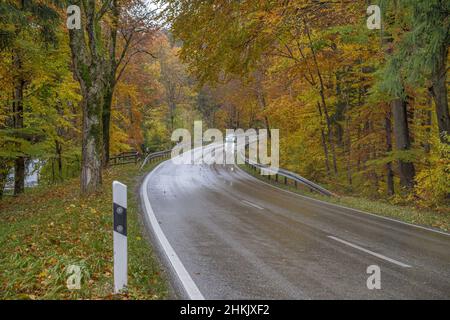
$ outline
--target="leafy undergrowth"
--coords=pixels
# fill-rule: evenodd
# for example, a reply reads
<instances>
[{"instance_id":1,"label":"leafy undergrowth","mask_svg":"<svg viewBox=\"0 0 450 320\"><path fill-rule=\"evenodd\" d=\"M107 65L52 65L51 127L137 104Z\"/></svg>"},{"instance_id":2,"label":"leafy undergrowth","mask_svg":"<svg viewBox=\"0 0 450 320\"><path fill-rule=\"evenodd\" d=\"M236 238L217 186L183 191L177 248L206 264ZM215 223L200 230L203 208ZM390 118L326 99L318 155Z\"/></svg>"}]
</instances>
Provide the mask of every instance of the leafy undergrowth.
<instances>
[{"instance_id":1,"label":"leafy undergrowth","mask_svg":"<svg viewBox=\"0 0 450 320\"><path fill-rule=\"evenodd\" d=\"M142 174L135 165L113 167L104 172L103 191L88 197L80 197L78 178L57 186L48 186L27 190L26 194L16 198L8 197L0 202L0 299L162 299L167 297L168 293L167 283L147 241L143 237L138 212L138 201L135 187L138 183L138 176ZM128 293L113 296L112 221L111 205L112 201L111 182L116 179L128 185L128 246L129 250ZM81 266L81 288L77 290L68 290L66 282L69 275L66 268L71 265ZM149 165L144 172L150 171L153 165Z\"/></svg>"},{"instance_id":2,"label":"leafy undergrowth","mask_svg":"<svg viewBox=\"0 0 450 320\"><path fill-rule=\"evenodd\" d=\"M339 197L329 197L320 195L301 188L295 188L295 186L291 184L285 185L281 183L276 183L273 179L269 180L265 177L258 174L245 165L240 165L240 168L259 179L271 184L275 185L280 188L285 189L312 198L368 212L382 216L393 218L401 221L429 227L446 231L450 231L450 211L437 211L421 209L409 206L395 205L387 202L368 199L360 197L353 197L345 195L339 195Z\"/></svg>"}]
</instances>

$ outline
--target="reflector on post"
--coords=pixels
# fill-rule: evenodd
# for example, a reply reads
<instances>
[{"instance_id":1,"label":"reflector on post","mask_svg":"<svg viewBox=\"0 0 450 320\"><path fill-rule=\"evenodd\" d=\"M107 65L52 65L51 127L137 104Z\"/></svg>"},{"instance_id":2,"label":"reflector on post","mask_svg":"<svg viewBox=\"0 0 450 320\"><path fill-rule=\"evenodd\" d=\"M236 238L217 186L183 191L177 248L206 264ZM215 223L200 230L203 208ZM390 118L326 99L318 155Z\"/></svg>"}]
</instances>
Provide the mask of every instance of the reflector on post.
<instances>
[{"instance_id":1,"label":"reflector on post","mask_svg":"<svg viewBox=\"0 0 450 320\"><path fill-rule=\"evenodd\" d=\"M117 181L113 181L113 211L114 223L113 236L114 258L114 292L118 293L127 286L127 186Z\"/></svg>"}]
</instances>

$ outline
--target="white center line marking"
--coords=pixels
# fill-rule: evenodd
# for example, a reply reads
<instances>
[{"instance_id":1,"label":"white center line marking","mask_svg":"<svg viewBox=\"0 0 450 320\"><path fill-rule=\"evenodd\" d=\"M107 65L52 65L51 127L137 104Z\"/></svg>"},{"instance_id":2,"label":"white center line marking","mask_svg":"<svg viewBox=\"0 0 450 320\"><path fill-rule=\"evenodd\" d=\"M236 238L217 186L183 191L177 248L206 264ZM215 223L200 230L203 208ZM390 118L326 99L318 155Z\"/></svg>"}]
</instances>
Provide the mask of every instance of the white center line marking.
<instances>
[{"instance_id":1,"label":"white center line marking","mask_svg":"<svg viewBox=\"0 0 450 320\"><path fill-rule=\"evenodd\" d=\"M260 206L246 200L241 200L241 202L249 206L251 206L258 209L263 210L264 210L264 208Z\"/></svg>"},{"instance_id":2,"label":"white center line marking","mask_svg":"<svg viewBox=\"0 0 450 320\"><path fill-rule=\"evenodd\" d=\"M339 242L354 248L379 258L390 262L405 268L411 268L411 266L398 261L372 251L371 251L359 246L333 236L328 236L328 238L332 239Z\"/></svg>"}]
</instances>

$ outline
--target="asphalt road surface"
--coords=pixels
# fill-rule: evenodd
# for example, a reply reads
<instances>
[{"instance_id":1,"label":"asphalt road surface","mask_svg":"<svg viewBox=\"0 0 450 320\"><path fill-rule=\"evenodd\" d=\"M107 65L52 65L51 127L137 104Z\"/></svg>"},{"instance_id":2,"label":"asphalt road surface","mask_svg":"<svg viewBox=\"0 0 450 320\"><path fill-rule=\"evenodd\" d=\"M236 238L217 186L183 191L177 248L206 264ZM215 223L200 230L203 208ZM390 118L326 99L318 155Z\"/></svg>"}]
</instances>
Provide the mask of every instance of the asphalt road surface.
<instances>
[{"instance_id":1,"label":"asphalt road surface","mask_svg":"<svg viewBox=\"0 0 450 320\"><path fill-rule=\"evenodd\" d=\"M446 299L450 299L450 235L417 227L306 198L271 186L260 181L232 165L178 165L169 160L163 163L148 176L142 190L147 193L153 213L160 228L178 259L171 267L184 268L184 272L206 299ZM372 265L379 266L381 273L381 289L369 290L367 286L367 268ZM174 277L184 274L177 270Z\"/></svg>"}]
</instances>

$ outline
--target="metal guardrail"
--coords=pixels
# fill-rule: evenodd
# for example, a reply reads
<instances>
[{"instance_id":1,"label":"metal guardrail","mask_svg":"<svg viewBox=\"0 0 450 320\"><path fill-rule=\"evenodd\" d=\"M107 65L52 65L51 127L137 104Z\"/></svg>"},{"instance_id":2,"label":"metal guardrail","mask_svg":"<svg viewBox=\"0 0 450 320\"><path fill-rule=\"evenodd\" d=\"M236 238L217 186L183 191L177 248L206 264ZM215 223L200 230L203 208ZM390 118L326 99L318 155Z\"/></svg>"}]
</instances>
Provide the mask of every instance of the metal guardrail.
<instances>
[{"instance_id":1,"label":"metal guardrail","mask_svg":"<svg viewBox=\"0 0 450 320\"><path fill-rule=\"evenodd\" d=\"M284 177L284 184L287 185L289 180L293 181L296 188L299 183L305 186L311 190L327 196L337 196L337 195L322 187L297 174L281 168L276 171L267 166L258 163L245 157L245 154L241 154L241 156L247 165L248 165L255 170L260 170L260 173L264 172L268 173L272 173L275 177L276 182L279 182L279 176ZM268 179L270 180L271 175L267 175Z\"/></svg>"},{"instance_id":2,"label":"metal guardrail","mask_svg":"<svg viewBox=\"0 0 450 320\"><path fill-rule=\"evenodd\" d=\"M149 161L152 162L153 160L157 160L165 158L169 156L170 156L172 150L168 149L170 150L161 151L148 154L144 160L140 168L140 171Z\"/></svg>"},{"instance_id":3,"label":"metal guardrail","mask_svg":"<svg viewBox=\"0 0 450 320\"><path fill-rule=\"evenodd\" d=\"M148 154L144 160L140 168L141 169L146 165L148 161L151 161L155 159L160 159L168 157L171 155L172 149L168 149L170 150L161 151ZM177 144L178 147L182 147L184 145L180 143Z\"/></svg>"},{"instance_id":4,"label":"metal guardrail","mask_svg":"<svg viewBox=\"0 0 450 320\"><path fill-rule=\"evenodd\" d=\"M244 162L255 170L260 170L260 172L272 173L272 175L275 175L275 180L279 183L279 176L284 177L284 184L287 185L289 180L293 181L296 189L299 183L307 187L312 191L317 192L323 195L330 196L338 196L332 192L309 180L297 174L287 170L280 168L278 170L274 170L267 166L258 163L254 161L247 158L244 153L240 153L241 157L243 158ZM171 154L172 149L168 149L170 150L161 151L148 154L145 158L140 168L141 169L150 161L157 160L169 157ZM270 180L271 175L267 175Z\"/></svg>"}]
</instances>

